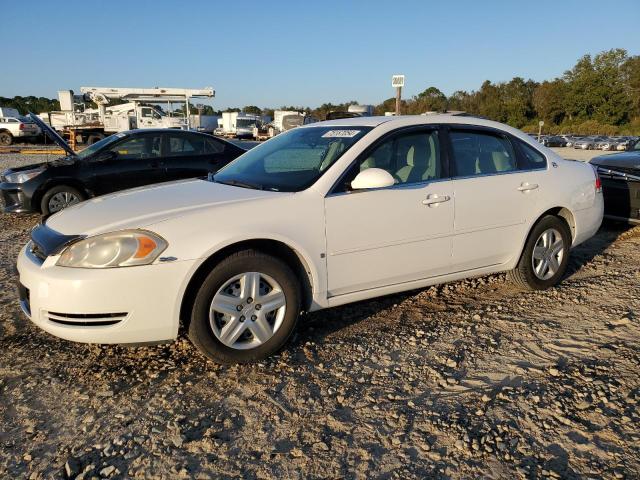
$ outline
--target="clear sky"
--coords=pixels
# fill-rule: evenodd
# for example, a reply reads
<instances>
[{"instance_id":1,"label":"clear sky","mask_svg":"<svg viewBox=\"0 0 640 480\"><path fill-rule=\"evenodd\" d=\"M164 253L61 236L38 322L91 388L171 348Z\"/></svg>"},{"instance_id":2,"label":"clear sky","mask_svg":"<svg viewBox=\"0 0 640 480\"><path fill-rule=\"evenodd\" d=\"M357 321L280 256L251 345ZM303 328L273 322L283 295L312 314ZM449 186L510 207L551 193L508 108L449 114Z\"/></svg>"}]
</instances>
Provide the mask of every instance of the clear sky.
<instances>
[{"instance_id":1,"label":"clear sky","mask_svg":"<svg viewBox=\"0 0 640 480\"><path fill-rule=\"evenodd\" d=\"M598 1L585 0L491 1L394 1L319 0L277 1L228 0L224 1L108 1L2 0L1 17L0 96L31 95L55 97L58 89L79 90L79 86L182 87L199 88L211 85L217 92L211 104L217 109L249 105L276 108L283 105L309 106L353 100L372 105L394 95L389 79L394 72L406 74L405 98L434 85L447 94L460 89L477 89L486 78L497 83L519 76L540 81L559 76L583 55L618 47L640 55L640 0Z\"/></svg>"}]
</instances>

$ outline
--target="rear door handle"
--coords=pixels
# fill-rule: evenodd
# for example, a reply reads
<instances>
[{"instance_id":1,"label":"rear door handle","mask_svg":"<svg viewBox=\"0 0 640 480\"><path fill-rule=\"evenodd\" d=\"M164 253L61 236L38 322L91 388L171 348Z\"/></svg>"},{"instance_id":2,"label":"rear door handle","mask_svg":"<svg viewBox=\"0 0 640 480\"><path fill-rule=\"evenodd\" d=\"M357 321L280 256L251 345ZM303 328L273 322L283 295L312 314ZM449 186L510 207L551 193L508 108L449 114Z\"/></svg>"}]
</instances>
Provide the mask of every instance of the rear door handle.
<instances>
[{"instance_id":1,"label":"rear door handle","mask_svg":"<svg viewBox=\"0 0 640 480\"><path fill-rule=\"evenodd\" d=\"M531 184L524 182L526 183L523 183L518 187L517 188L518 191L525 192L536 189L540 186L537 184Z\"/></svg>"},{"instance_id":2,"label":"rear door handle","mask_svg":"<svg viewBox=\"0 0 640 480\"><path fill-rule=\"evenodd\" d=\"M446 195L430 194L427 198L422 201L423 206L424 205L432 206L436 206L439 204L450 200L450 196Z\"/></svg>"}]
</instances>

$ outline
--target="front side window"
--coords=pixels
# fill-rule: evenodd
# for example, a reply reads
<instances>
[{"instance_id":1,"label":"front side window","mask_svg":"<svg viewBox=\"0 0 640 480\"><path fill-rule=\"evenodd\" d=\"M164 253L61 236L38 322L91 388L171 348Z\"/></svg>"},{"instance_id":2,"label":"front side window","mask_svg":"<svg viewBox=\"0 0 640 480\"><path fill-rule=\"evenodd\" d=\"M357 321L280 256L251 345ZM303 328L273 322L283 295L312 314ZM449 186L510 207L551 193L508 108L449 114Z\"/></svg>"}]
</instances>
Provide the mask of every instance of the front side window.
<instances>
[{"instance_id":1,"label":"front side window","mask_svg":"<svg viewBox=\"0 0 640 480\"><path fill-rule=\"evenodd\" d=\"M450 133L455 171L456 176L461 177L505 173L518 170L514 149L507 138L487 132L465 131L452 130Z\"/></svg>"},{"instance_id":2,"label":"front side window","mask_svg":"<svg viewBox=\"0 0 640 480\"><path fill-rule=\"evenodd\" d=\"M371 127L302 127L285 132L250 150L215 174L214 181L243 187L292 192L304 190L310 186L353 145L369 131Z\"/></svg>"},{"instance_id":3,"label":"front side window","mask_svg":"<svg viewBox=\"0 0 640 480\"><path fill-rule=\"evenodd\" d=\"M154 135L146 135L136 136L123 141L112 147L111 150L118 154L118 159L132 159L156 157L160 156L161 138L160 134Z\"/></svg>"},{"instance_id":4,"label":"front side window","mask_svg":"<svg viewBox=\"0 0 640 480\"><path fill-rule=\"evenodd\" d=\"M343 190L348 189L351 182L359 173L369 168L380 168L391 174L397 185L419 183L441 178L441 171L440 148L437 130L425 131L408 133L394 136L386 140L365 156L347 176L343 184Z\"/></svg>"}]
</instances>

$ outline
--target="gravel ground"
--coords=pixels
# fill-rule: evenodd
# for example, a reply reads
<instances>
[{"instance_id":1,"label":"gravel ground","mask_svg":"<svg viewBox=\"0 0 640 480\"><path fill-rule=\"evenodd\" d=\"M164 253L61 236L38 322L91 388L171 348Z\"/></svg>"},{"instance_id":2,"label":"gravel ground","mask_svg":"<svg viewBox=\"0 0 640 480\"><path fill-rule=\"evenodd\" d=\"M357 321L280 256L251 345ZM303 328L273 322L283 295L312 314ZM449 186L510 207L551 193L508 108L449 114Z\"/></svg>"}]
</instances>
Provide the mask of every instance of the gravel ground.
<instances>
[{"instance_id":1,"label":"gravel ground","mask_svg":"<svg viewBox=\"0 0 640 480\"><path fill-rule=\"evenodd\" d=\"M458 282L314 313L304 317L289 347L280 355L256 365L221 367L204 360L185 338L165 346L133 348L76 344L55 338L34 327L18 312L13 261L38 217L0 215L0 347L3 353L0 378L0 478L421 478L640 478L640 377L640 229L606 224L596 236L573 251L568 275L559 287L542 292L518 292L500 275Z\"/></svg>"}]
</instances>

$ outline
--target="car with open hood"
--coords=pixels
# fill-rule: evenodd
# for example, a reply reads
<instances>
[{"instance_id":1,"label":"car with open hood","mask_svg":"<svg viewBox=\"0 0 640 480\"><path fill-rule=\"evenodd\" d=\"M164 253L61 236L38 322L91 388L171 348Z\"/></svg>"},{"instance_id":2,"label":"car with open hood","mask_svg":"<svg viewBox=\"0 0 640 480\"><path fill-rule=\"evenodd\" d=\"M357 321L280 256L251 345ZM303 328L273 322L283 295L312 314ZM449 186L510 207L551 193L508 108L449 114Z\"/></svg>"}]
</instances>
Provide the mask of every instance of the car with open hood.
<instances>
[{"instance_id":1,"label":"car with open hood","mask_svg":"<svg viewBox=\"0 0 640 480\"><path fill-rule=\"evenodd\" d=\"M0 175L0 189L4 202L4 211L10 213L36 212L48 215L92 197L130 188L173 180L205 176L216 171L243 153L244 149L227 141L202 133L172 129L155 129L133 130L115 134L105 138L78 152L74 151L62 137L35 115L30 115L31 119L67 153L63 157L50 161L8 169Z\"/></svg>"},{"instance_id":2,"label":"car with open hood","mask_svg":"<svg viewBox=\"0 0 640 480\"><path fill-rule=\"evenodd\" d=\"M32 231L31 239L18 257L21 307L34 324L59 337L80 342L134 344L174 341L181 328L207 357L221 363L247 362L262 359L284 347L302 313L474 276L506 271L520 288L543 289L558 284L566 271L571 248L593 236L602 221L603 204L598 177L590 164L565 160L515 128L487 120L445 114L428 116L362 117L322 122L291 129L253 148L209 178L166 183L95 198L56 213Z\"/></svg>"}]
</instances>

